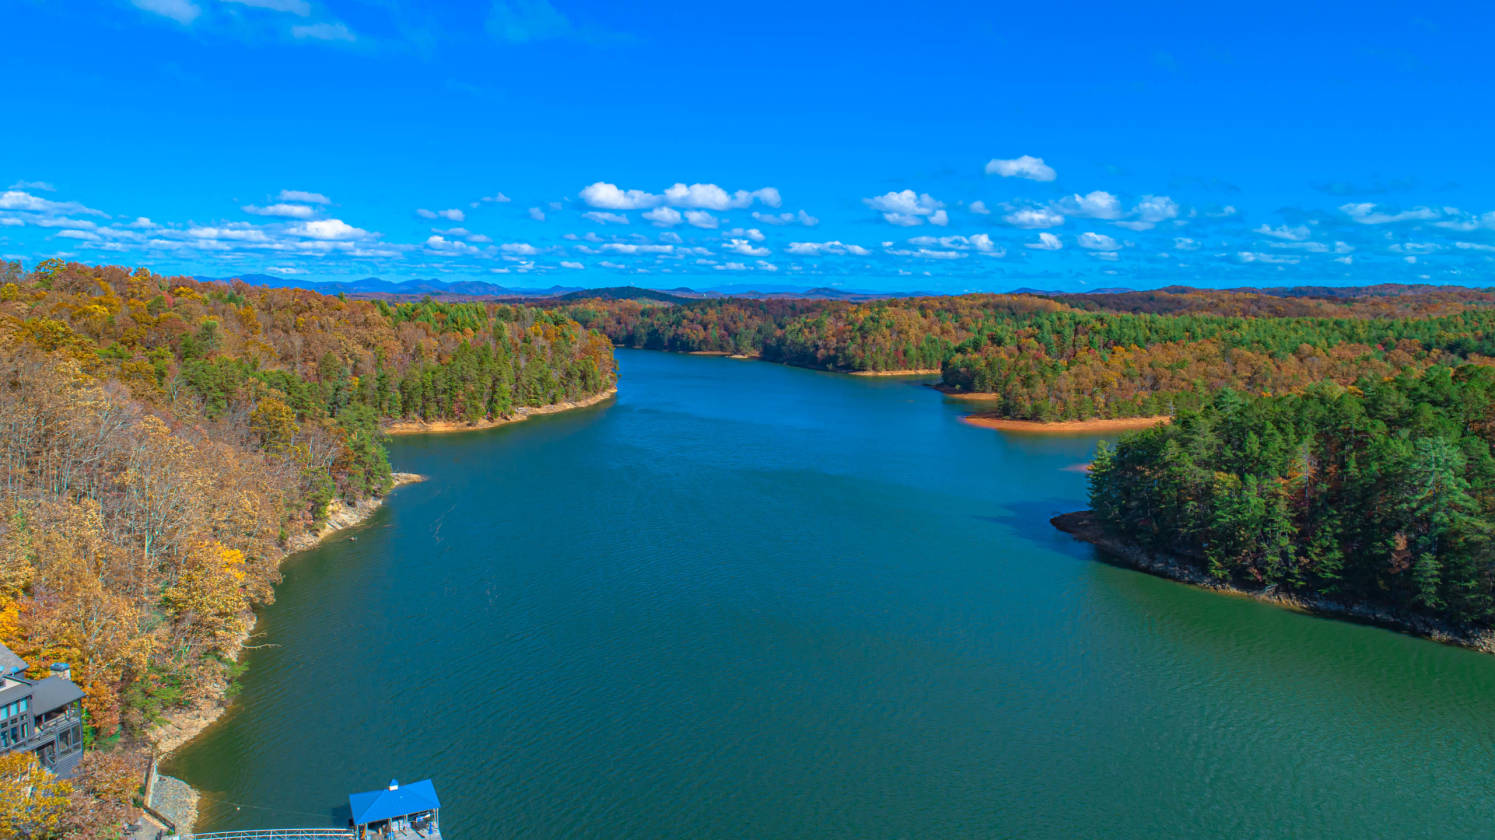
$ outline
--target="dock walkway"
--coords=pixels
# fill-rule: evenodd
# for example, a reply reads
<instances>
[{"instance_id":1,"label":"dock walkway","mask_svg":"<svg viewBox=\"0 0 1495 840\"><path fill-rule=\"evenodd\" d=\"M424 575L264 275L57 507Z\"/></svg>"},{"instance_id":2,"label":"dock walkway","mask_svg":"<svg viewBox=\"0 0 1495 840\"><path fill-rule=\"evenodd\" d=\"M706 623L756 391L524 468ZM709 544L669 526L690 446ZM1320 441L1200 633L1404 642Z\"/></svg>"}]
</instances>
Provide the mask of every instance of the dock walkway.
<instances>
[{"instance_id":1,"label":"dock walkway","mask_svg":"<svg viewBox=\"0 0 1495 840\"><path fill-rule=\"evenodd\" d=\"M281 828L199 833L179 835L179 840L355 840L355 834L347 829L325 828Z\"/></svg>"}]
</instances>

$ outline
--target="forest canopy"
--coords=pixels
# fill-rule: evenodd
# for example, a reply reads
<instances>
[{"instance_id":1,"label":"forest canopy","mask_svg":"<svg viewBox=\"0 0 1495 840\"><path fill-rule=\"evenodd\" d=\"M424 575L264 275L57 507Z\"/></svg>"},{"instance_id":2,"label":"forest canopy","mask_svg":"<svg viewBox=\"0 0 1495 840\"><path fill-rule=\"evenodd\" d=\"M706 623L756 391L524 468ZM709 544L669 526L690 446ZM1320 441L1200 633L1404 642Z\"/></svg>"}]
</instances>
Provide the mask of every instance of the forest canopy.
<instances>
[{"instance_id":1,"label":"forest canopy","mask_svg":"<svg viewBox=\"0 0 1495 840\"><path fill-rule=\"evenodd\" d=\"M1225 389L1199 410L1180 411L1174 422L1124 438L1114 450L1102 446L1091 471L1091 506L1101 526L1127 543L1194 560L1216 577L1429 616L1467 627L1488 628L1495 624L1495 430L1495 368L1483 365L1438 366L1347 386L1322 382L1294 395L1256 398Z\"/></svg>"},{"instance_id":2,"label":"forest canopy","mask_svg":"<svg viewBox=\"0 0 1495 840\"><path fill-rule=\"evenodd\" d=\"M16 263L0 263L0 641L36 667L67 660L84 689L89 739L137 738L174 707L222 694L237 672L232 658L252 622L251 607L271 600L279 561L298 538L316 529L335 498L351 502L383 494L392 482L381 426L396 419L477 421L508 416L518 409L592 396L613 386L616 371L609 340L557 311L502 304L360 301L303 291L201 282L115 266L89 266L50 260L28 272Z\"/></svg>"},{"instance_id":3,"label":"forest canopy","mask_svg":"<svg viewBox=\"0 0 1495 840\"><path fill-rule=\"evenodd\" d=\"M578 321L604 331L617 345L652 349L737 353L794 365L845 371L940 370L943 387L956 392L989 394L998 416L1041 421L1157 415L1202 406L1222 387L1262 395L1296 392L1323 380L1348 385L1364 377L1385 377L1438 364L1483 363L1495 354L1495 295L1471 290L1417 290L1359 297L1317 297L1189 290L1090 295L971 295L852 303L817 300L707 300L668 305L630 300L588 300L565 307Z\"/></svg>"}]
</instances>

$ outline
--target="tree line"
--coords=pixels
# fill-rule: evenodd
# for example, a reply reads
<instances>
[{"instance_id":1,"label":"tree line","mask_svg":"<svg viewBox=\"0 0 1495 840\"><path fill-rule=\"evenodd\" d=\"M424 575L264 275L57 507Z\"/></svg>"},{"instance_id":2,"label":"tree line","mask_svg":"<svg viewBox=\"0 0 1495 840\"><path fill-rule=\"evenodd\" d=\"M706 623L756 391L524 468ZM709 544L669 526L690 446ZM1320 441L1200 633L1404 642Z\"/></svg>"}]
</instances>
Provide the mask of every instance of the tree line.
<instances>
[{"instance_id":1,"label":"tree line","mask_svg":"<svg viewBox=\"0 0 1495 840\"><path fill-rule=\"evenodd\" d=\"M1421 290L1354 297L1313 298L1242 292L1178 290L1110 295L973 295L853 303L809 300L706 300L672 305L633 300L589 300L564 309L580 321L603 331L618 345L651 349L740 353L794 365L848 371L939 369L943 385L951 391L990 394L998 416L1041 421L1140 416L1200 407L1223 387L1257 395L1293 392L1324 380L1346 385L1365 377L1386 377L1404 369L1424 370L1433 365L1484 361L1495 355L1495 295L1468 290Z\"/></svg>"}]
</instances>

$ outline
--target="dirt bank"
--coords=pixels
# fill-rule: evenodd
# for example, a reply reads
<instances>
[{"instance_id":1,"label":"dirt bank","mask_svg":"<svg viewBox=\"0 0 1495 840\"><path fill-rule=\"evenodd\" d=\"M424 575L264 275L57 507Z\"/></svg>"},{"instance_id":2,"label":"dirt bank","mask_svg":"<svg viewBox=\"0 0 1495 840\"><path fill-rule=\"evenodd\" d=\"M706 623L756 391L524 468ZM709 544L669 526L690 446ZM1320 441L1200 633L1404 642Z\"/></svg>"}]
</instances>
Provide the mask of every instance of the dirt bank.
<instances>
[{"instance_id":1,"label":"dirt bank","mask_svg":"<svg viewBox=\"0 0 1495 840\"><path fill-rule=\"evenodd\" d=\"M435 434L485 430L524 420L532 416L549 414L596 405L616 395L617 388L613 387L601 393L576 401L569 401L537 407L519 407L510 416L483 420L473 423L462 421L396 421L385 426L385 432L392 435L417 434Z\"/></svg>"},{"instance_id":2,"label":"dirt bank","mask_svg":"<svg viewBox=\"0 0 1495 840\"><path fill-rule=\"evenodd\" d=\"M1165 415L1160 416L1080 420L1049 422L1018 420L981 415L971 415L963 418L962 422L978 427L1004 431L1044 434L1103 434L1142 429L1170 422L1171 418Z\"/></svg>"},{"instance_id":3,"label":"dirt bank","mask_svg":"<svg viewBox=\"0 0 1495 840\"><path fill-rule=\"evenodd\" d=\"M931 369L907 369L876 371L852 371L850 375L857 376L880 377L911 376L939 375L943 372L938 368Z\"/></svg>"}]
</instances>

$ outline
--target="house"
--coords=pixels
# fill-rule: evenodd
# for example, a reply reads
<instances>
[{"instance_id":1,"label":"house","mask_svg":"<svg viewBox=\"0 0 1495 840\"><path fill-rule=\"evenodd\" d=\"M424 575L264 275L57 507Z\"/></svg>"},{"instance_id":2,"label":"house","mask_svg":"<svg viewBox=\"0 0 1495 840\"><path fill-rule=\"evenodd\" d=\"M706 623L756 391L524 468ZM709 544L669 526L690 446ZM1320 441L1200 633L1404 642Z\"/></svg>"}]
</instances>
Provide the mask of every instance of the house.
<instances>
[{"instance_id":1,"label":"house","mask_svg":"<svg viewBox=\"0 0 1495 840\"><path fill-rule=\"evenodd\" d=\"M377 837L386 840L440 840L438 817L440 805L431 780L424 780L403 786L392 780L386 789L349 795L349 803L352 823L358 840L372 840Z\"/></svg>"},{"instance_id":2,"label":"house","mask_svg":"<svg viewBox=\"0 0 1495 840\"><path fill-rule=\"evenodd\" d=\"M29 665L0 643L0 754L24 751L35 753L43 767L63 777L70 775L83 753L81 701L85 693L71 680L70 668L64 663L53 664L47 677L40 679L26 678Z\"/></svg>"}]
</instances>

